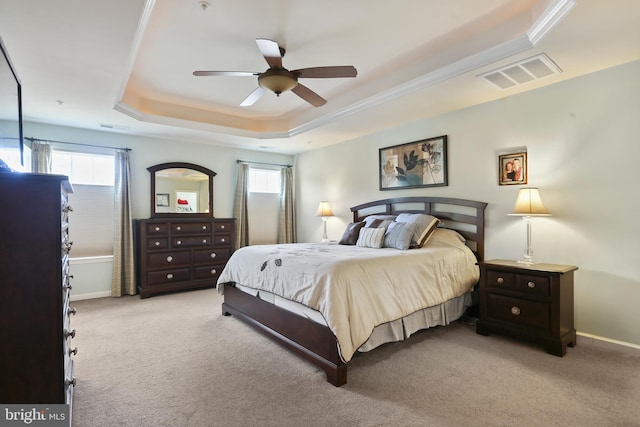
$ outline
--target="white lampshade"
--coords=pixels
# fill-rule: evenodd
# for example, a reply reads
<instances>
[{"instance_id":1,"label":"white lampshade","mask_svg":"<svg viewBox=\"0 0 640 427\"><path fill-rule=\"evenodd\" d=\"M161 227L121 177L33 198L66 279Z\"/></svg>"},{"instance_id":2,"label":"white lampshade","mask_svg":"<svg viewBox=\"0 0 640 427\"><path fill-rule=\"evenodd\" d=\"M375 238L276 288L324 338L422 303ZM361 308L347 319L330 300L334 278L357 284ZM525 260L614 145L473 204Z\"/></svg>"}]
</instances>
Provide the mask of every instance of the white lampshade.
<instances>
[{"instance_id":1,"label":"white lampshade","mask_svg":"<svg viewBox=\"0 0 640 427\"><path fill-rule=\"evenodd\" d=\"M331 209L330 204L328 201L321 201L319 204L318 211L317 209L316 216L324 217L327 217L334 216L334 215Z\"/></svg>"},{"instance_id":2,"label":"white lampshade","mask_svg":"<svg viewBox=\"0 0 640 427\"><path fill-rule=\"evenodd\" d=\"M512 213L507 215L526 216L550 216L551 214L546 208L542 202L537 188L527 187L529 188L520 188Z\"/></svg>"}]
</instances>

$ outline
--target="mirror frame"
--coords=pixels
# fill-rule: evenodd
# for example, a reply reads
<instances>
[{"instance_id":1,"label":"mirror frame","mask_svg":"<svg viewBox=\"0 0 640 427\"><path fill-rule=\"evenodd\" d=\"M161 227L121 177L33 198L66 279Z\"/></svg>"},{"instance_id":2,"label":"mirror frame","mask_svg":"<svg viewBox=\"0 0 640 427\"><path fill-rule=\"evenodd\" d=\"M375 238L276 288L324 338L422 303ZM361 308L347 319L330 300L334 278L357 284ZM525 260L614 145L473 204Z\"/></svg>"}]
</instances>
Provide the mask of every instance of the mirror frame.
<instances>
[{"instance_id":1,"label":"mirror frame","mask_svg":"<svg viewBox=\"0 0 640 427\"><path fill-rule=\"evenodd\" d=\"M213 217L213 179L216 175L216 172L202 166L190 163L180 162L171 162L154 165L147 168L150 173L151 179L151 205L150 217L163 218L169 217L178 218L206 218ZM195 170L208 176L208 184L209 198L208 203L209 213L156 213L155 209L156 199L156 172L166 169L171 169L173 168L182 168Z\"/></svg>"}]
</instances>

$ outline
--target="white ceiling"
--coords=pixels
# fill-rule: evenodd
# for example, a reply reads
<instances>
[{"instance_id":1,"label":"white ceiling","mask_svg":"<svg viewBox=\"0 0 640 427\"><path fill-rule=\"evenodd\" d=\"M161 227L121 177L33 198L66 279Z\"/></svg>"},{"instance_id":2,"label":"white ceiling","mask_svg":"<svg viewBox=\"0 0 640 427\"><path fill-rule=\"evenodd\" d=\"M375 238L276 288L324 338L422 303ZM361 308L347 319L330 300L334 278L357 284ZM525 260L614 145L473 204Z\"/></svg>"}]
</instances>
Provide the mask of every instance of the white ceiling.
<instances>
[{"instance_id":1,"label":"white ceiling","mask_svg":"<svg viewBox=\"0 0 640 427\"><path fill-rule=\"evenodd\" d=\"M635 60L640 59L640 2L633 0L401 0L393 2L386 0L208 0L210 7L203 10L199 0L0 0L0 34L23 83L23 120L100 130L141 135L292 154L333 144L423 118L482 103ZM193 70L251 71L261 72L269 68L254 42L257 37L275 40L287 51L282 63L289 69L335 65L354 65L358 71L358 78L306 79L300 81L327 100L327 104L316 109L289 91L279 97L269 92L251 107L239 107L240 102L258 86L256 77L193 77ZM543 52L562 69L562 73L502 91L477 75L529 57Z\"/></svg>"}]
</instances>

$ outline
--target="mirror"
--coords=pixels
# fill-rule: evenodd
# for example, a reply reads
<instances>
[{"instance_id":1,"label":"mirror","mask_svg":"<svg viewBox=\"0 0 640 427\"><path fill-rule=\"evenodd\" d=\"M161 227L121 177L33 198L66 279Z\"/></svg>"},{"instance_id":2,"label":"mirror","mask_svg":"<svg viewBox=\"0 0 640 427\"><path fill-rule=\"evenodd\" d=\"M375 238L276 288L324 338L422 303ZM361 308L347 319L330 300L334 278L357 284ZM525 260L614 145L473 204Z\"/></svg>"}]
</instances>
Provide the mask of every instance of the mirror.
<instances>
[{"instance_id":1,"label":"mirror","mask_svg":"<svg viewBox=\"0 0 640 427\"><path fill-rule=\"evenodd\" d=\"M147 168L151 175L151 217L172 217L176 216L203 217L213 217L213 178L216 173L204 167L190 163L173 162L155 165Z\"/></svg>"}]
</instances>

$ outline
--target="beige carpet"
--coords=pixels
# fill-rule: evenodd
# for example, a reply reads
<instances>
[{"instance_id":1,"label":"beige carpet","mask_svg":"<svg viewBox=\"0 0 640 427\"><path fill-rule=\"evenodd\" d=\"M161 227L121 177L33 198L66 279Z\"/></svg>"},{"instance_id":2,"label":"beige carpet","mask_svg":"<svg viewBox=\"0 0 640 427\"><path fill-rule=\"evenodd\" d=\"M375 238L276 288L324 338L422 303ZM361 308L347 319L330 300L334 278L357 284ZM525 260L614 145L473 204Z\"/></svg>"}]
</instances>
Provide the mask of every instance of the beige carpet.
<instances>
[{"instance_id":1,"label":"beige carpet","mask_svg":"<svg viewBox=\"0 0 640 427\"><path fill-rule=\"evenodd\" d=\"M640 426L640 356L584 344L570 349L564 358L552 356L535 346L495 335L488 337L477 335L470 319L419 333L404 342L387 345L354 358L349 366L348 383L338 389L326 382L325 373L295 356L236 319L220 315L222 298L214 289L141 299L137 297L107 298L74 302L79 312L71 324L78 332L73 344L80 349L75 359L76 385L73 410L73 425L78 427L119 426L497 426Z\"/></svg>"}]
</instances>

